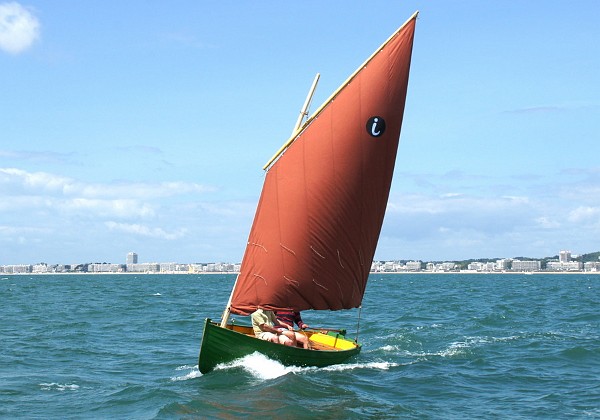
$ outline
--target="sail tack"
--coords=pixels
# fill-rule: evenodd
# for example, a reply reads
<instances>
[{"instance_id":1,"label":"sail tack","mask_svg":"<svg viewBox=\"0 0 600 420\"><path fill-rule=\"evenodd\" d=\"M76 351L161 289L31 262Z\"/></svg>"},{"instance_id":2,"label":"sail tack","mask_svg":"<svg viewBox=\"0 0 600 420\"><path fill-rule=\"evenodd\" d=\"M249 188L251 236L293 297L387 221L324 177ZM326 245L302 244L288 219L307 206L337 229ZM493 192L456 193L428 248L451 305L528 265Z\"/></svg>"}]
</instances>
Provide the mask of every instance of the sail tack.
<instances>
[{"instance_id":1,"label":"sail tack","mask_svg":"<svg viewBox=\"0 0 600 420\"><path fill-rule=\"evenodd\" d=\"M404 111L416 18L416 14L392 36L317 112L306 127L268 170L231 302L231 312L247 315L259 307L268 309L289 308L297 310L314 309L347 309L357 307L361 304L383 221L393 173Z\"/></svg>"}]
</instances>

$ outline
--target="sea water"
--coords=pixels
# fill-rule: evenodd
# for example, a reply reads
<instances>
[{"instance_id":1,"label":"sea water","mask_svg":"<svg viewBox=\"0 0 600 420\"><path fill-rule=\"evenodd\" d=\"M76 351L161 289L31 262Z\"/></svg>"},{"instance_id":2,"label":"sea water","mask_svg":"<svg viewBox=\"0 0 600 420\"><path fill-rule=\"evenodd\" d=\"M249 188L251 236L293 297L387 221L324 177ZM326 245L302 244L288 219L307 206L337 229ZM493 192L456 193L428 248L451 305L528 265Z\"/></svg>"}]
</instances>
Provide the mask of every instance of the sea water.
<instances>
[{"instance_id":1,"label":"sea water","mask_svg":"<svg viewBox=\"0 0 600 420\"><path fill-rule=\"evenodd\" d=\"M600 418L600 275L438 274L371 274L362 309L341 312L303 311L304 320L313 327L345 328L364 345L360 355L344 364L323 368L286 367L257 353L234 361L202 376L196 365L204 317L219 319L236 276L228 275L0 275L0 418L124 418L147 419L194 418L415 418Z\"/></svg>"}]
</instances>

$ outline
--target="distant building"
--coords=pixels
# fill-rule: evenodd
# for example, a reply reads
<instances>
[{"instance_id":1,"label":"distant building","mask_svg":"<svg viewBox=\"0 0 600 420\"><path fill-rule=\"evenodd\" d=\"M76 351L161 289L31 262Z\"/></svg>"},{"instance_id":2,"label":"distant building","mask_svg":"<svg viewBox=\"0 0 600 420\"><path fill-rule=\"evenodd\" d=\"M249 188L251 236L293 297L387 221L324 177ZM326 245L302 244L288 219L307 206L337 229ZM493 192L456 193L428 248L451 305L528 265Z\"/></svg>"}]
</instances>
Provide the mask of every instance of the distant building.
<instances>
[{"instance_id":1,"label":"distant building","mask_svg":"<svg viewBox=\"0 0 600 420\"><path fill-rule=\"evenodd\" d=\"M31 273L32 271L32 265L6 265L1 267L2 269L0 272L7 274L24 274Z\"/></svg>"},{"instance_id":2,"label":"distant building","mask_svg":"<svg viewBox=\"0 0 600 420\"><path fill-rule=\"evenodd\" d=\"M421 271L422 267L422 262L420 261L410 261L406 263L406 270L411 271Z\"/></svg>"},{"instance_id":3,"label":"distant building","mask_svg":"<svg viewBox=\"0 0 600 420\"><path fill-rule=\"evenodd\" d=\"M511 267L512 259L501 259L496 261L496 269L501 271L505 271L510 269Z\"/></svg>"},{"instance_id":4,"label":"distant building","mask_svg":"<svg viewBox=\"0 0 600 420\"><path fill-rule=\"evenodd\" d=\"M547 270L552 271L579 271L583 269L583 264L577 261L561 262L551 261L547 263Z\"/></svg>"},{"instance_id":5,"label":"distant building","mask_svg":"<svg viewBox=\"0 0 600 420\"><path fill-rule=\"evenodd\" d=\"M126 264L126 268L127 272L148 273L156 273L160 272L160 263L141 263L139 264L135 263L130 264Z\"/></svg>"},{"instance_id":6,"label":"distant building","mask_svg":"<svg viewBox=\"0 0 600 420\"><path fill-rule=\"evenodd\" d=\"M101 263L93 263L88 265L88 272L97 273L117 273L125 271L125 266L121 264Z\"/></svg>"},{"instance_id":7,"label":"distant building","mask_svg":"<svg viewBox=\"0 0 600 420\"><path fill-rule=\"evenodd\" d=\"M394 272L394 265L395 265L393 261L388 261L383 264L383 270L381 271L390 272Z\"/></svg>"},{"instance_id":8,"label":"distant building","mask_svg":"<svg viewBox=\"0 0 600 420\"><path fill-rule=\"evenodd\" d=\"M524 271L528 272L535 271L540 271L541 267L541 262L536 260L526 261L517 260L513 260L512 263L512 271Z\"/></svg>"},{"instance_id":9,"label":"distant building","mask_svg":"<svg viewBox=\"0 0 600 420\"><path fill-rule=\"evenodd\" d=\"M138 262L138 255L134 252L129 252L127 255L126 260L126 264L137 264Z\"/></svg>"},{"instance_id":10,"label":"distant building","mask_svg":"<svg viewBox=\"0 0 600 420\"><path fill-rule=\"evenodd\" d=\"M443 262L440 267L441 269L441 271L456 271L458 268L457 264L453 262Z\"/></svg>"},{"instance_id":11,"label":"distant building","mask_svg":"<svg viewBox=\"0 0 600 420\"><path fill-rule=\"evenodd\" d=\"M190 264L170 263L160 263L160 272L163 273L187 273L191 271L190 268Z\"/></svg>"},{"instance_id":12,"label":"distant building","mask_svg":"<svg viewBox=\"0 0 600 420\"><path fill-rule=\"evenodd\" d=\"M562 263L567 263L571 261L571 251L563 250L561 250L559 254L559 262Z\"/></svg>"},{"instance_id":13,"label":"distant building","mask_svg":"<svg viewBox=\"0 0 600 420\"><path fill-rule=\"evenodd\" d=\"M43 263L39 263L41 264L36 264L32 266L31 272L37 274L39 274L48 273L49 271L47 264Z\"/></svg>"}]
</instances>

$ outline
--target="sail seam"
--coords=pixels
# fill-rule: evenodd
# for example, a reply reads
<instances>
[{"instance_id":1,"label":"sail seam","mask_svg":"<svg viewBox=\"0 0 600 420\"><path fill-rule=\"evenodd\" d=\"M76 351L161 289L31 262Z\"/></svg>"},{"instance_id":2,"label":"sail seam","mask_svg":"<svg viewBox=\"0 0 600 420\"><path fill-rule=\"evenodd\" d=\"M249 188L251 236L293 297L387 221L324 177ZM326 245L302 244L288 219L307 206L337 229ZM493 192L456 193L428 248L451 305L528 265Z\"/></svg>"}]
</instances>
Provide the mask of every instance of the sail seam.
<instances>
[{"instance_id":1,"label":"sail seam","mask_svg":"<svg viewBox=\"0 0 600 420\"><path fill-rule=\"evenodd\" d=\"M280 242L280 246L287 251L294 255L296 255L296 253L292 250L288 248L282 244Z\"/></svg>"},{"instance_id":2,"label":"sail seam","mask_svg":"<svg viewBox=\"0 0 600 420\"><path fill-rule=\"evenodd\" d=\"M326 259L326 257L321 254L311 245L310 248L313 252L323 259Z\"/></svg>"},{"instance_id":3,"label":"sail seam","mask_svg":"<svg viewBox=\"0 0 600 420\"><path fill-rule=\"evenodd\" d=\"M345 268L343 264L341 259L341 255L339 249L337 249L338 260L339 264L342 268Z\"/></svg>"},{"instance_id":4,"label":"sail seam","mask_svg":"<svg viewBox=\"0 0 600 420\"><path fill-rule=\"evenodd\" d=\"M266 253L268 253L267 249L262 245L257 243L247 243L250 245L262 248Z\"/></svg>"},{"instance_id":5,"label":"sail seam","mask_svg":"<svg viewBox=\"0 0 600 420\"><path fill-rule=\"evenodd\" d=\"M262 279L265 284L266 287L268 284L266 280L263 276L257 274L253 274L254 277L258 277L258 278Z\"/></svg>"},{"instance_id":6,"label":"sail seam","mask_svg":"<svg viewBox=\"0 0 600 420\"><path fill-rule=\"evenodd\" d=\"M296 280L294 280L286 276L283 277L289 282L292 283L298 287L300 286L300 283Z\"/></svg>"},{"instance_id":7,"label":"sail seam","mask_svg":"<svg viewBox=\"0 0 600 420\"><path fill-rule=\"evenodd\" d=\"M315 283L318 286L328 291L329 289L323 285L319 283L313 278L312 280L314 284Z\"/></svg>"}]
</instances>

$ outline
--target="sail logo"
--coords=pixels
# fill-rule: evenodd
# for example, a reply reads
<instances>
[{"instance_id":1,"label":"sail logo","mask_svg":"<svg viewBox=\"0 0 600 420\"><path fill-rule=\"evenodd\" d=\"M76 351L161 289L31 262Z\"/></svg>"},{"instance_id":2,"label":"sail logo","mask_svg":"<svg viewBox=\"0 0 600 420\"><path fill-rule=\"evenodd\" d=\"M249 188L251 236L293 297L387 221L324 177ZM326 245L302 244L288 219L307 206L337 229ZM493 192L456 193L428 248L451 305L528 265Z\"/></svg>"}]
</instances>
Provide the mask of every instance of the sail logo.
<instances>
[{"instance_id":1,"label":"sail logo","mask_svg":"<svg viewBox=\"0 0 600 420\"><path fill-rule=\"evenodd\" d=\"M377 116L373 116L368 120L366 125L366 129L369 135L373 137L379 137L384 134L386 127L385 120L381 117Z\"/></svg>"}]
</instances>

